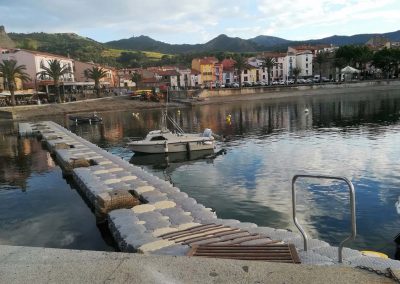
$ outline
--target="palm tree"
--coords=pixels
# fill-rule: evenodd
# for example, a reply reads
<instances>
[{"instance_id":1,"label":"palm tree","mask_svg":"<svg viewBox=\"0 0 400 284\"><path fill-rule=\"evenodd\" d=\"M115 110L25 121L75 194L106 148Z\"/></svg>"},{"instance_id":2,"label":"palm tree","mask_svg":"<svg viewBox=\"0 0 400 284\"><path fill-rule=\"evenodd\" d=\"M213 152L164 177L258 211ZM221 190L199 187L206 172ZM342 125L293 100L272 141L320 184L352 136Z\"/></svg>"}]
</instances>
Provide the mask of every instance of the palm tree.
<instances>
[{"instance_id":1,"label":"palm tree","mask_svg":"<svg viewBox=\"0 0 400 284\"><path fill-rule=\"evenodd\" d=\"M292 70L294 77L295 75L295 84L297 84L298 77L302 70L300 67L296 67Z\"/></svg>"},{"instance_id":2,"label":"palm tree","mask_svg":"<svg viewBox=\"0 0 400 284\"><path fill-rule=\"evenodd\" d=\"M41 63L39 67L45 71L38 72L38 74L41 78L45 78L47 76L53 79L55 89L58 101L60 102L61 101L59 85L60 78L67 74L71 73L70 67L67 65L61 65L61 61L56 59L47 61L48 63L48 67ZM64 101L64 97L63 96L62 101Z\"/></svg>"},{"instance_id":3,"label":"palm tree","mask_svg":"<svg viewBox=\"0 0 400 284\"><path fill-rule=\"evenodd\" d=\"M264 57L266 58L263 58L262 66L267 69L268 81L269 86L271 83L271 69L274 67L275 63L276 63L274 58L268 57Z\"/></svg>"},{"instance_id":4,"label":"palm tree","mask_svg":"<svg viewBox=\"0 0 400 284\"><path fill-rule=\"evenodd\" d=\"M29 81L30 79L29 75L25 72L27 66L23 65L17 65L17 61L15 60L3 60L0 64L0 77L3 77L4 81L4 86L7 87L10 92L11 96L11 102L12 106L15 106L15 96L14 92L15 90L16 84L15 80L18 79L22 81L23 82Z\"/></svg>"},{"instance_id":5,"label":"palm tree","mask_svg":"<svg viewBox=\"0 0 400 284\"><path fill-rule=\"evenodd\" d=\"M234 65L234 67L237 71L238 76L239 74L239 87L241 88L242 86L241 73L246 67L247 63L245 58L240 55L238 55L233 58L235 62Z\"/></svg>"},{"instance_id":6,"label":"palm tree","mask_svg":"<svg viewBox=\"0 0 400 284\"><path fill-rule=\"evenodd\" d=\"M86 69L84 72L84 74L86 78L94 80L95 84L94 87L96 94L96 95L99 99L100 95L100 81L101 79L106 77L108 73L107 71L100 67L94 66L93 65L92 69Z\"/></svg>"},{"instance_id":7,"label":"palm tree","mask_svg":"<svg viewBox=\"0 0 400 284\"><path fill-rule=\"evenodd\" d=\"M322 67L323 63L325 63L327 59L327 54L326 56L325 52L320 52L316 55L315 60L315 61L318 65L319 69L319 81L321 84L322 76Z\"/></svg>"}]
</instances>

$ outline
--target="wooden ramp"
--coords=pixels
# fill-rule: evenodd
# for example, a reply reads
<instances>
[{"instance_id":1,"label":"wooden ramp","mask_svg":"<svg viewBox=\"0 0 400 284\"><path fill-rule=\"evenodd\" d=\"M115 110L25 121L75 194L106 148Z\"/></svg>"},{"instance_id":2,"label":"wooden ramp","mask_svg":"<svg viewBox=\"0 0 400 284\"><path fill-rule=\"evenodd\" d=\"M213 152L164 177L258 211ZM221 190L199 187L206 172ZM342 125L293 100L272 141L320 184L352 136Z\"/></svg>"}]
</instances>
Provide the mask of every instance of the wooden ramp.
<instances>
[{"instance_id":1,"label":"wooden ramp","mask_svg":"<svg viewBox=\"0 0 400 284\"><path fill-rule=\"evenodd\" d=\"M191 248L187 255L190 256L197 256L213 258L218 258L265 261L289 263L301 263L294 244L286 244L281 241L272 240L267 236L260 234L247 232L248 231L223 225L211 224L205 224L183 230L168 233L161 236L165 240L173 241L178 244L189 245Z\"/></svg>"},{"instance_id":2,"label":"wooden ramp","mask_svg":"<svg viewBox=\"0 0 400 284\"><path fill-rule=\"evenodd\" d=\"M294 263L296 264L301 263L296 250L293 244L270 244L268 245L259 245L255 246L245 245L194 245L188 253L188 256L197 256L211 258L235 259L244 260L251 260L273 262L290 263Z\"/></svg>"}]
</instances>

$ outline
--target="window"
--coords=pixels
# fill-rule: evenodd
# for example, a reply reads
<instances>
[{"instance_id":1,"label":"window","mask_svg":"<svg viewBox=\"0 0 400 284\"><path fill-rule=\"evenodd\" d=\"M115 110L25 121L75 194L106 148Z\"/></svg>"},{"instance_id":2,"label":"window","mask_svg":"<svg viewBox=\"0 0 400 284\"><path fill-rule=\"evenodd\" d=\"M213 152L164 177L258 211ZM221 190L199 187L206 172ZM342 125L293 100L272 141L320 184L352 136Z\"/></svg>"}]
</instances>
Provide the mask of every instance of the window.
<instances>
[{"instance_id":1,"label":"window","mask_svg":"<svg viewBox=\"0 0 400 284\"><path fill-rule=\"evenodd\" d=\"M264 75L261 77L264 79L267 77Z\"/></svg>"},{"instance_id":2,"label":"window","mask_svg":"<svg viewBox=\"0 0 400 284\"><path fill-rule=\"evenodd\" d=\"M248 70L244 70L244 74L248 74Z\"/></svg>"},{"instance_id":3,"label":"window","mask_svg":"<svg viewBox=\"0 0 400 284\"><path fill-rule=\"evenodd\" d=\"M248 77L246 75L244 78L244 81L248 81Z\"/></svg>"},{"instance_id":4,"label":"window","mask_svg":"<svg viewBox=\"0 0 400 284\"><path fill-rule=\"evenodd\" d=\"M306 74L308 75L308 70L306 70Z\"/></svg>"},{"instance_id":5,"label":"window","mask_svg":"<svg viewBox=\"0 0 400 284\"><path fill-rule=\"evenodd\" d=\"M157 136L153 137L149 140L152 141L160 141L167 140L165 137L161 136Z\"/></svg>"},{"instance_id":6,"label":"window","mask_svg":"<svg viewBox=\"0 0 400 284\"><path fill-rule=\"evenodd\" d=\"M308 57L306 57L306 61L308 62Z\"/></svg>"},{"instance_id":7,"label":"window","mask_svg":"<svg viewBox=\"0 0 400 284\"><path fill-rule=\"evenodd\" d=\"M308 63L306 63L306 68L308 68Z\"/></svg>"}]
</instances>

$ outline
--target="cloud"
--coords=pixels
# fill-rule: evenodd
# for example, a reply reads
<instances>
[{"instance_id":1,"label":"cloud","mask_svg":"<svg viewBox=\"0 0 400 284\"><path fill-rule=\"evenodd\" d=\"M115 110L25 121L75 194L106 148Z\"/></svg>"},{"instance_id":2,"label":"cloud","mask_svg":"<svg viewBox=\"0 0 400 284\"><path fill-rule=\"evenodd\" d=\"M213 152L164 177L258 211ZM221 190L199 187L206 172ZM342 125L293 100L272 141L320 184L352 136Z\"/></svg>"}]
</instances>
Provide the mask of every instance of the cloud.
<instances>
[{"instance_id":1,"label":"cloud","mask_svg":"<svg viewBox=\"0 0 400 284\"><path fill-rule=\"evenodd\" d=\"M8 31L19 32L32 32L36 31L53 32L74 32L101 41L105 41L129 37L133 35L145 34L160 40L173 43L199 43L207 41L221 33L245 38L249 38L262 34L305 39L314 35L324 34L331 30L333 34L337 30L343 31L368 32L360 21L374 23L376 32L379 28L388 31L392 31L400 9L398 0L358 0L350 1L338 0L334 2L329 0L311 0L307 1L289 0L274 1L268 0L235 1L221 0L206 0L198 1L176 0L172 1L154 0L143 1L133 0L117 0L113 1L99 0L78 0L62 1L40 0L33 1L27 0L4 1L0 1L0 19Z\"/></svg>"}]
</instances>

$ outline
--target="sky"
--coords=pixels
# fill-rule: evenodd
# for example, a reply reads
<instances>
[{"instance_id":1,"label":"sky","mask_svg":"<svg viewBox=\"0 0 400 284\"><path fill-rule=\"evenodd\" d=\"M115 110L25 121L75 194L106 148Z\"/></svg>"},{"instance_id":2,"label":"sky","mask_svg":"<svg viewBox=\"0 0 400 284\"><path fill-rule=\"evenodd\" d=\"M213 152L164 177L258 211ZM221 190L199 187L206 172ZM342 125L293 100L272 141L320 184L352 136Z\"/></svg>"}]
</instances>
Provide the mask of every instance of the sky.
<instances>
[{"instance_id":1,"label":"sky","mask_svg":"<svg viewBox=\"0 0 400 284\"><path fill-rule=\"evenodd\" d=\"M4 25L7 32L18 32L22 33L35 32L71 32L103 42L142 35L146 35L161 41L171 43L204 43L221 34L247 39L260 35L268 35L293 40L317 39L333 35L350 35L362 33L382 33L400 30L400 0L238 0L92 0L0 0L0 25Z\"/></svg>"}]
</instances>

